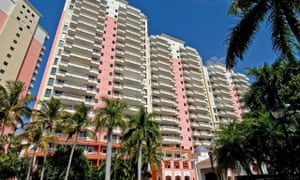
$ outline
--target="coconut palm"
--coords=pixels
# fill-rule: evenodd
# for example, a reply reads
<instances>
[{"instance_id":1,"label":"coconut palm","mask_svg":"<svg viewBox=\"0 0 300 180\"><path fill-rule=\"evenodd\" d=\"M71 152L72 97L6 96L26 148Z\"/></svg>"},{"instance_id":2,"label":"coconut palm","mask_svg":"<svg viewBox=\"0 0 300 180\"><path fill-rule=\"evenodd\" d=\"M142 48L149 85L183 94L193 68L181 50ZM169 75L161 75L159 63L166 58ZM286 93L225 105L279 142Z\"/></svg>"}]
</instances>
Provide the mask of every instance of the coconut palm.
<instances>
[{"instance_id":1,"label":"coconut palm","mask_svg":"<svg viewBox=\"0 0 300 180\"><path fill-rule=\"evenodd\" d=\"M126 122L124 116L124 111L127 106L124 104L118 99L110 99L103 97L102 96L102 100L106 105L106 106L96 109L96 113L94 121L94 125L96 129L96 131L102 131L103 128L107 128L107 151L106 155L105 172L105 180L110 180L111 172L112 147L112 142L113 128L118 127L122 128L126 127Z\"/></svg>"},{"instance_id":2,"label":"coconut palm","mask_svg":"<svg viewBox=\"0 0 300 180\"><path fill-rule=\"evenodd\" d=\"M94 137L94 132L89 129L90 119L88 115L89 111L89 108L83 103L79 103L81 104L75 105L75 113L68 119L64 122L62 126L64 127L63 133L65 133L69 134L69 138L73 137L73 135L75 135L75 139L71 150L66 173L64 180L68 180L69 173L75 148L78 142L79 135L82 133L87 136L90 137Z\"/></svg>"},{"instance_id":3,"label":"coconut palm","mask_svg":"<svg viewBox=\"0 0 300 180\"><path fill-rule=\"evenodd\" d=\"M40 102L40 108L33 113L34 117L40 120L43 120L45 124L45 129L46 129L50 132L54 133L58 124L58 123L64 121L69 115L65 110L64 112L63 106L60 101L59 99L56 99L52 97L48 100L44 100Z\"/></svg>"},{"instance_id":4,"label":"coconut palm","mask_svg":"<svg viewBox=\"0 0 300 180\"><path fill-rule=\"evenodd\" d=\"M236 63L237 59L243 59L243 53L247 50L258 30L260 23L266 21L270 24L271 28L273 49L276 51L280 51L282 54L290 59L294 59L293 47L293 43L297 40L299 46L300 44L300 22L299 18L300 6L300 1L298 0L234 0L228 12L228 13L233 15L240 16L241 20L237 24L231 31L230 34L227 52L226 63L227 68L231 69Z\"/></svg>"},{"instance_id":5,"label":"coconut palm","mask_svg":"<svg viewBox=\"0 0 300 180\"><path fill-rule=\"evenodd\" d=\"M147 113L146 109L143 107L141 107L136 115L130 117L129 125L129 129L125 132L123 136L123 141L124 139L125 143L129 143L133 147L137 147L138 151L138 180L141 180L142 168L142 150L143 148L146 152L148 148L149 149L153 148L152 145L154 144L158 145L160 140L160 135L159 126L157 122L153 121L154 115L153 113Z\"/></svg>"},{"instance_id":6,"label":"coconut palm","mask_svg":"<svg viewBox=\"0 0 300 180\"><path fill-rule=\"evenodd\" d=\"M40 148L43 152L47 152L49 147L49 143L53 143L56 139L56 137L54 134L46 133L44 129L45 129L43 121L33 121L29 123L28 123L26 127L24 132L22 134L18 135L18 138L22 140L26 140L28 145L31 145L33 150L33 155L29 164L26 180L30 180L31 168L33 164L33 159L35 158L35 154L38 148ZM46 155L46 153L44 153L44 158Z\"/></svg>"},{"instance_id":7,"label":"coconut palm","mask_svg":"<svg viewBox=\"0 0 300 180\"><path fill-rule=\"evenodd\" d=\"M19 123L23 124L23 117L24 115L28 115L32 111L27 106L29 102L33 99L33 96L27 94L21 97L20 95L23 93L24 88L24 84L20 82L16 81L9 81L6 83L6 87L0 86L0 119L1 137L3 137L5 132L6 127L13 128L17 128L18 124Z\"/></svg>"},{"instance_id":8,"label":"coconut palm","mask_svg":"<svg viewBox=\"0 0 300 180\"><path fill-rule=\"evenodd\" d=\"M64 111L63 108L63 107L59 99L52 98L48 100L41 101L40 104L41 105L39 110L34 111L33 116L34 114L34 119L37 119L43 122L43 126L48 133L53 133L57 130L55 129L59 124L59 123L64 121L65 119L69 117L69 114ZM45 151L44 160L44 165L43 165L40 179L42 180L44 177L44 173L46 168L45 165L46 160L47 158L46 153Z\"/></svg>"},{"instance_id":9,"label":"coconut palm","mask_svg":"<svg viewBox=\"0 0 300 180\"><path fill-rule=\"evenodd\" d=\"M240 165L241 166L246 170L246 171L248 175L252 174L250 169L249 166L253 161L253 159L249 154L247 147L245 147L245 142L247 138L248 134L248 128L247 124L243 123L239 123L236 121L234 121L225 126L220 129L222 130L217 133L217 137L215 143L215 148L214 152L216 155L218 164L218 168L220 168L220 170L230 168L234 170L238 170Z\"/></svg>"}]
</instances>

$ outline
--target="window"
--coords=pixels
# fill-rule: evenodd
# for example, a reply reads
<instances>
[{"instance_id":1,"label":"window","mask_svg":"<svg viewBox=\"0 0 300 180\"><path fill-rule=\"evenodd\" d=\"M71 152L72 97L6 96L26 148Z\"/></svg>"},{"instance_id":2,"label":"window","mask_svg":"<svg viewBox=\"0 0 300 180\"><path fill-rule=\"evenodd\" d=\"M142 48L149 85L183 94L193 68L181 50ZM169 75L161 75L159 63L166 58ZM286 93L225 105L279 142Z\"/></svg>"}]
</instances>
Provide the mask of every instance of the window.
<instances>
[{"instance_id":1,"label":"window","mask_svg":"<svg viewBox=\"0 0 300 180\"><path fill-rule=\"evenodd\" d=\"M63 27L63 31L66 31L68 29L68 25L64 25Z\"/></svg>"},{"instance_id":2,"label":"window","mask_svg":"<svg viewBox=\"0 0 300 180\"><path fill-rule=\"evenodd\" d=\"M20 21L20 17L18 15L16 19L19 21Z\"/></svg>"},{"instance_id":3,"label":"window","mask_svg":"<svg viewBox=\"0 0 300 180\"><path fill-rule=\"evenodd\" d=\"M27 29L30 29L30 26L27 25L27 27L26 25Z\"/></svg>"},{"instance_id":4,"label":"window","mask_svg":"<svg viewBox=\"0 0 300 180\"><path fill-rule=\"evenodd\" d=\"M46 97L50 97L51 93L51 89L46 89L45 94Z\"/></svg>"},{"instance_id":5,"label":"window","mask_svg":"<svg viewBox=\"0 0 300 180\"><path fill-rule=\"evenodd\" d=\"M107 94L110 95L111 95L111 91L108 91Z\"/></svg>"},{"instance_id":6,"label":"window","mask_svg":"<svg viewBox=\"0 0 300 180\"><path fill-rule=\"evenodd\" d=\"M55 75L56 73L57 68L56 70L56 68L52 68L51 71L51 75Z\"/></svg>"},{"instance_id":7,"label":"window","mask_svg":"<svg viewBox=\"0 0 300 180\"><path fill-rule=\"evenodd\" d=\"M58 58L55 58L53 63L55 66L58 62Z\"/></svg>"},{"instance_id":8,"label":"window","mask_svg":"<svg viewBox=\"0 0 300 180\"><path fill-rule=\"evenodd\" d=\"M6 72L2 69L0 69L0 73L3 74Z\"/></svg>"},{"instance_id":9,"label":"window","mask_svg":"<svg viewBox=\"0 0 300 180\"><path fill-rule=\"evenodd\" d=\"M61 47L64 45L64 41L62 40L60 40L58 46Z\"/></svg>"},{"instance_id":10,"label":"window","mask_svg":"<svg viewBox=\"0 0 300 180\"><path fill-rule=\"evenodd\" d=\"M112 82L110 80L108 84L111 85L112 85Z\"/></svg>"},{"instance_id":11,"label":"window","mask_svg":"<svg viewBox=\"0 0 300 180\"><path fill-rule=\"evenodd\" d=\"M18 28L20 29L18 30L23 31L23 28L21 27Z\"/></svg>"},{"instance_id":12,"label":"window","mask_svg":"<svg viewBox=\"0 0 300 180\"><path fill-rule=\"evenodd\" d=\"M18 33L15 34L17 35L15 36L20 37L20 34Z\"/></svg>"},{"instance_id":13,"label":"window","mask_svg":"<svg viewBox=\"0 0 300 180\"><path fill-rule=\"evenodd\" d=\"M16 44L17 44L17 40L13 40L13 43Z\"/></svg>"},{"instance_id":14,"label":"window","mask_svg":"<svg viewBox=\"0 0 300 180\"><path fill-rule=\"evenodd\" d=\"M9 54L5 55L9 58L11 58L11 54Z\"/></svg>"},{"instance_id":15,"label":"window","mask_svg":"<svg viewBox=\"0 0 300 180\"><path fill-rule=\"evenodd\" d=\"M60 55L61 55L62 51L61 49L58 49L57 53L55 54Z\"/></svg>"},{"instance_id":16,"label":"window","mask_svg":"<svg viewBox=\"0 0 300 180\"><path fill-rule=\"evenodd\" d=\"M2 63L6 66L9 64L7 63L9 62L5 61Z\"/></svg>"},{"instance_id":17,"label":"window","mask_svg":"<svg viewBox=\"0 0 300 180\"><path fill-rule=\"evenodd\" d=\"M48 85L52 86L54 82L54 78L49 78L48 83Z\"/></svg>"}]
</instances>

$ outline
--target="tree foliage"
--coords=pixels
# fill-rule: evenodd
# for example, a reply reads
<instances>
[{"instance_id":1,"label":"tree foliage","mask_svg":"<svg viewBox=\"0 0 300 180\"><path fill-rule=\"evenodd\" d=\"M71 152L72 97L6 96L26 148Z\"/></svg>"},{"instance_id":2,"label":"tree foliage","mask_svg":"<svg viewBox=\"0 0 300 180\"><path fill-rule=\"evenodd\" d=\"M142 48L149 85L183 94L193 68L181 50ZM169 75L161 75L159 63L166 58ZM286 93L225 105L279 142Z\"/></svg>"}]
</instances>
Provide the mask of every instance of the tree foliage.
<instances>
[{"instance_id":1,"label":"tree foliage","mask_svg":"<svg viewBox=\"0 0 300 180\"><path fill-rule=\"evenodd\" d=\"M50 156L47 161L47 168L45 172L45 180L51 180L64 179L66 173L70 152L71 154L71 147L69 146L58 146L58 147L53 156ZM77 147L74 151L72 164L70 168L69 179L78 180L87 180L88 178L89 167L88 162L86 158L83 153L83 150Z\"/></svg>"},{"instance_id":2,"label":"tree foliage","mask_svg":"<svg viewBox=\"0 0 300 180\"><path fill-rule=\"evenodd\" d=\"M279 58L270 66L265 63L262 67L249 69L248 71L255 79L244 99L246 105L250 111L243 116L244 121L240 123L234 121L220 131L217 136L216 145L216 153L218 162L222 168L237 168L237 164L242 166L246 170L251 164L256 166L260 173L264 173L262 167L268 167L267 171L271 174L291 174L299 172L300 156L299 157L300 149L299 143L300 137L300 113L299 109L300 99L299 89L300 77L300 65L299 61L288 61L283 58ZM250 170L247 174L251 174Z\"/></svg>"},{"instance_id":3,"label":"tree foliage","mask_svg":"<svg viewBox=\"0 0 300 180\"><path fill-rule=\"evenodd\" d=\"M288 58L291 60L296 58L294 52L295 48L295 44L300 45L300 22L299 18L300 6L300 1L298 0L234 0L228 12L229 14L234 15L240 17L240 20L235 27L232 28L229 35L226 62L226 67L230 69L236 64L237 59L243 59L244 52L248 49L259 29L260 24L265 21L270 25L271 37L273 45L273 49L280 52L283 56Z\"/></svg>"}]
</instances>

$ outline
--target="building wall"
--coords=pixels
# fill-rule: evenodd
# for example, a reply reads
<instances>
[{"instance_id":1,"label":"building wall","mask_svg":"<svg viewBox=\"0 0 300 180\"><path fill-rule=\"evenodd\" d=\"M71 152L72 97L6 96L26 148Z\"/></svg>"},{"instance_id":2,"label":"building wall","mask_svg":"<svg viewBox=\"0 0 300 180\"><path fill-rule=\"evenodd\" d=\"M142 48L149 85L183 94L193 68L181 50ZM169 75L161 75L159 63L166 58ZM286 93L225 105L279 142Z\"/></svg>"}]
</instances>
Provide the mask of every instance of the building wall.
<instances>
[{"instance_id":1,"label":"building wall","mask_svg":"<svg viewBox=\"0 0 300 180\"><path fill-rule=\"evenodd\" d=\"M16 1L6 0L2 0L0 6L0 42L1 46L0 53L0 84L5 86L5 82L9 80L17 80L22 66L28 66L26 59L26 53L29 51L34 34L35 34L40 16L40 14L28 1L20 0ZM27 78L25 83L30 84L31 82L31 78ZM37 61L34 58L30 63ZM34 71L27 73L33 73ZM42 52L39 51L35 53Z\"/></svg>"},{"instance_id":2,"label":"building wall","mask_svg":"<svg viewBox=\"0 0 300 180\"><path fill-rule=\"evenodd\" d=\"M41 54L43 53L44 47L43 45L45 40L47 39L47 33L40 27L38 27L32 40L27 50L27 52L25 56L19 71L17 78L18 81L24 82L24 86L25 90L22 95L25 95L27 91L28 93L29 88L33 88L33 81L35 81L35 77L34 76L38 73L39 63L41 60Z\"/></svg>"},{"instance_id":3,"label":"building wall","mask_svg":"<svg viewBox=\"0 0 300 180\"><path fill-rule=\"evenodd\" d=\"M74 105L82 102L90 107L90 116L94 116L94 109L103 106L102 97L118 98L129 106L125 114L135 114L140 106L146 106L149 112L155 112L157 115L155 119L160 125L160 129L162 136L162 150L164 154L161 171L155 172L156 178L164 179L168 176L174 178L188 176L192 179L195 175L192 156L195 148L199 146L210 147L214 132L222 122L236 117L238 107L232 101L237 101L234 95L239 93L236 88L230 86L229 77L219 66L204 68L199 53L193 48L186 46L184 42L166 34L148 37L147 17L138 9L128 5L126 1L116 0L103 0L77 1L67 0L60 20L39 91L35 108L39 108L38 102L52 97L59 98L67 111L74 112ZM92 165L99 165L105 156L106 144L106 133L99 134L98 143L85 137L81 137L79 144L85 149L85 153ZM114 148L120 147L122 129L117 128L114 131ZM64 135L60 135L61 140L65 139Z\"/></svg>"},{"instance_id":4,"label":"building wall","mask_svg":"<svg viewBox=\"0 0 300 180\"><path fill-rule=\"evenodd\" d=\"M46 100L52 97L59 98L67 111L74 112L74 105L83 102L90 108L89 116L93 117L95 108L103 106L102 97L114 98L118 98L130 107L125 114L135 114L140 106L145 106L147 99L145 78L146 68L142 65L146 64L147 51L145 50L147 38L147 19L139 10L128 5L126 1L105 0L105 1L94 0L88 1L75 1L67 0L65 4L52 48L49 56L47 65L39 91L35 108L39 108L38 102L42 100ZM95 165L99 165L105 156L107 136L105 131L98 136L98 143L93 140L86 143L81 144L86 150L86 154L91 163ZM113 144L114 148L118 147L120 142L121 129L116 127L113 131ZM81 137L88 141L86 137Z\"/></svg>"}]
</instances>

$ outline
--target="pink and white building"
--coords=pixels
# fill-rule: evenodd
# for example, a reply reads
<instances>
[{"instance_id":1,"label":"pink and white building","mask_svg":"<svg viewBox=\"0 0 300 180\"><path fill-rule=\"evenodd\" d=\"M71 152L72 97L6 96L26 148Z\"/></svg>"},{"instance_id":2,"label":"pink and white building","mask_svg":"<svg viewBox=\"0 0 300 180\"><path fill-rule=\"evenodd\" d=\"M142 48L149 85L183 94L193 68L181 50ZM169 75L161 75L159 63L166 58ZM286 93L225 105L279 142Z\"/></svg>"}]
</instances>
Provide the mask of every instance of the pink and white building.
<instances>
[{"instance_id":1,"label":"pink and white building","mask_svg":"<svg viewBox=\"0 0 300 180\"><path fill-rule=\"evenodd\" d=\"M186 46L184 42L168 35L162 33L162 35L150 37L150 61L151 67L152 105L153 111L158 115L155 121L159 122L161 133L163 138L162 143L162 149L164 154L162 166L162 171L157 174L158 179L176 179L195 179L196 175L193 156L194 149L199 146L209 146L213 136L212 135L211 116L203 71L201 58L196 50L190 47Z\"/></svg>"},{"instance_id":2,"label":"pink and white building","mask_svg":"<svg viewBox=\"0 0 300 180\"><path fill-rule=\"evenodd\" d=\"M242 114L247 111L243 105L241 101L242 96L246 93L249 87L249 79L244 75L240 73L236 73L232 71L227 71L225 65L220 63L215 63L210 65L205 68L206 76L208 80L210 102L213 110L213 123L216 129L223 125L225 125L235 119L242 122Z\"/></svg>"},{"instance_id":3,"label":"pink and white building","mask_svg":"<svg viewBox=\"0 0 300 180\"><path fill-rule=\"evenodd\" d=\"M26 93L32 88L40 61L43 54L44 48L43 44L48 37L46 31L38 25L41 14L33 7L29 1L25 0L1 0L0 7L0 46L1 44L0 53L0 84L5 85L6 81L13 80L13 81L17 80L25 83L25 89L24 93Z\"/></svg>"},{"instance_id":4,"label":"pink and white building","mask_svg":"<svg viewBox=\"0 0 300 180\"><path fill-rule=\"evenodd\" d=\"M90 116L93 116L93 109L102 106L101 97L118 98L129 106L126 114L135 114L140 106L145 106L149 112L155 112L157 115L155 119L159 123L162 136L162 145L163 157L162 168L160 172L153 172L152 179L158 180L197 179L197 174L195 170L195 159L193 159L193 153L196 147L201 146L210 147L217 122L216 118L221 117L222 113L216 114L215 110L224 109L232 113L230 117L226 113L224 117L235 118L238 111L237 100L233 101L236 89L233 83L230 91L231 83L225 83L219 87L225 87L221 94L226 91L226 102L222 102L221 109L218 104L217 94L215 98L210 91L216 88L212 86L213 76L209 76L203 65L199 53L193 48L186 46L184 42L165 34L148 37L148 30L147 17L138 9L129 5L126 0L66 0L39 90L35 107L39 107L38 101L54 97L60 99L66 110L74 113L74 105L82 102L90 107ZM97 166L105 159L106 147L106 137L105 133L99 136L100 141L96 142L85 137L80 138L79 143L85 150L86 155L90 163ZM121 129L115 128L113 136L113 147L117 148L121 139ZM222 84L228 79L218 82Z\"/></svg>"}]
</instances>

